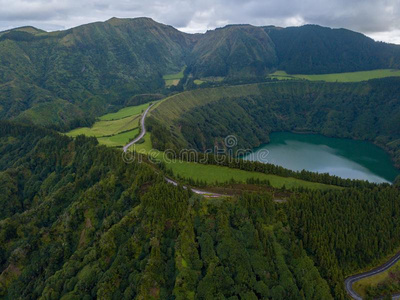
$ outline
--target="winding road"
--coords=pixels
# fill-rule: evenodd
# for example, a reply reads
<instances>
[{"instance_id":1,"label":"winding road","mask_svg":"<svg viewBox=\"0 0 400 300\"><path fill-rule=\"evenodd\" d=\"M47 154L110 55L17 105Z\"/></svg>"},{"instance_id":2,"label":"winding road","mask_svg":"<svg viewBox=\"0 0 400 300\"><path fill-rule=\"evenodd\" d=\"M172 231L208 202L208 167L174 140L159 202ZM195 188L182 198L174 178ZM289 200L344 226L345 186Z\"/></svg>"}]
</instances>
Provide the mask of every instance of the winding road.
<instances>
[{"instance_id":1,"label":"winding road","mask_svg":"<svg viewBox=\"0 0 400 300\"><path fill-rule=\"evenodd\" d=\"M395 264L400 260L400 252L399 252L384 264L372 270L359 274L354 275L347 278L346 279L344 283L345 283L345 287L347 292L349 296L356 300L362 300L363 298L354 291L352 287L354 283L364 278L366 278L378 274L387 270ZM393 296L392 294L392 299L400 299L400 294L394 294Z\"/></svg>"},{"instance_id":2,"label":"winding road","mask_svg":"<svg viewBox=\"0 0 400 300\"><path fill-rule=\"evenodd\" d=\"M153 103L149 105L149 106L144 112L141 118L140 123L141 127L141 131L138 137L131 141L126 145L123 147L123 151L126 152L129 147L136 143L141 139L143 138L146 133L145 123L145 119L150 109L154 104L155 103Z\"/></svg>"},{"instance_id":3,"label":"winding road","mask_svg":"<svg viewBox=\"0 0 400 300\"><path fill-rule=\"evenodd\" d=\"M146 118L149 111L154 104L153 102L144 112L142 116L140 121L141 131L139 135L133 140L131 141L123 147L123 151L126 152L133 145L143 138L146 133L145 122L145 118ZM215 198L223 196L227 196L228 195L224 195L210 192L196 189L192 188L189 189L196 194L202 195L209 198ZM164 177L166 181L167 182L175 186L179 185L177 184L179 183L167 177ZM189 187L183 186L184 189L187 189Z\"/></svg>"}]
</instances>

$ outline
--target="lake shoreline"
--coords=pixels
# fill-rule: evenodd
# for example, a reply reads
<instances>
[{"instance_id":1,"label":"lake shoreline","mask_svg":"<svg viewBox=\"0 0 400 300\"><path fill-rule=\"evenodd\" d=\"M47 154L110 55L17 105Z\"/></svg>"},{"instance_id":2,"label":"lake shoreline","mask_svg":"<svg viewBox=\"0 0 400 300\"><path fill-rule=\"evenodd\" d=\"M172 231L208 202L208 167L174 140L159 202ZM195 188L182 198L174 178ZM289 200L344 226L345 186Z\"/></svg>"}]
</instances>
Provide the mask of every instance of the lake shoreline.
<instances>
[{"instance_id":1,"label":"lake shoreline","mask_svg":"<svg viewBox=\"0 0 400 300\"><path fill-rule=\"evenodd\" d=\"M391 184L400 173L389 153L384 149L375 143L369 141L357 139L325 136L321 134L306 130L300 130L296 131L269 132L269 142L261 145L252 149L252 154L247 155L243 158L276 164L295 171L306 170L319 173L327 173L344 178L367 180L371 182L381 183L386 182ZM260 149L265 149L269 151L268 158L264 161L260 160L255 157ZM286 146L284 140L288 140L292 143ZM294 158L287 158L292 155ZM253 154L254 159L250 158Z\"/></svg>"}]
</instances>

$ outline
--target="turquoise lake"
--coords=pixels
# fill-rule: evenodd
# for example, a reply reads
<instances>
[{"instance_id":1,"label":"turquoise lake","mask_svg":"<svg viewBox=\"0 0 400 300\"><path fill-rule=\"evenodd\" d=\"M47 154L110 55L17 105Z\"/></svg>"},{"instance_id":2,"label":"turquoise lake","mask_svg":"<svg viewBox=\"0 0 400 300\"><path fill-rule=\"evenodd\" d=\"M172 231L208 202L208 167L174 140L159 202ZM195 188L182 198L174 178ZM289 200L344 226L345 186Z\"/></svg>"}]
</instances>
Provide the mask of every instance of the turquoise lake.
<instances>
[{"instance_id":1,"label":"turquoise lake","mask_svg":"<svg viewBox=\"0 0 400 300\"><path fill-rule=\"evenodd\" d=\"M270 143L264 145L258 148L254 149L253 153L246 155L244 159L254 160L266 163L270 163L281 166L295 171L306 170L322 173L327 173L344 178L367 180L371 182L381 183L386 182L393 182L396 177L400 172L394 166L388 154L380 148L369 142L346 139L334 138L325 137L321 135L311 134L298 134L286 132L278 132L270 134Z\"/></svg>"}]
</instances>

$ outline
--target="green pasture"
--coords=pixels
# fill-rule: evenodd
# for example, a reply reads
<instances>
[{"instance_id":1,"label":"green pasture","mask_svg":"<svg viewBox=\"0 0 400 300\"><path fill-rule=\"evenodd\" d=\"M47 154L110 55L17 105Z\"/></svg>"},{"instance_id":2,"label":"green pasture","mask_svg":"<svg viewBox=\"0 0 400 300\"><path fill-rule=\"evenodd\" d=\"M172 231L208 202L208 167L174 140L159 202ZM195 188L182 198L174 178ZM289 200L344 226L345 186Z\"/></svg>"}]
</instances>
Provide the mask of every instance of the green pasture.
<instances>
[{"instance_id":1,"label":"green pasture","mask_svg":"<svg viewBox=\"0 0 400 300\"><path fill-rule=\"evenodd\" d=\"M280 80L301 79L312 81L340 82L357 82L364 81L372 79L382 78L396 76L400 76L400 70L394 69L379 69L377 70L366 71L352 72L343 73L321 74L310 75L300 74L288 74L284 71L277 71L269 75L271 78L275 78Z\"/></svg>"},{"instance_id":2,"label":"green pasture","mask_svg":"<svg viewBox=\"0 0 400 300\"><path fill-rule=\"evenodd\" d=\"M184 71L186 68L186 66L184 66L180 72L171 74L164 75L163 78L167 87L173 85L178 85L180 80L184 77Z\"/></svg>"},{"instance_id":3,"label":"green pasture","mask_svg":"<svg viewBox=\"0 0 400 300\"><path fill-rule=\"evenodd\" d=\"M125 132L117 134L112 136L106 137L101 137L97 138L100 144L102 144L111 147L122 147L135 138L139 133L139 128L135 128L135 129Z\"/></svg>"},{"instance_id":4,"label":"green pasture","mask_svg":"<svg viewBox=\"0 0 400 300\"><path fill-rule=\"evenodd\" d=\"M111 113L101 116L99 119L103 121L114 120L116 120L140 114L149 106L149 103L148 103L136 106L132 106L124 108L115 113Z\"/></svg>"},{"instance_id":5,"label":"green pasture","mask_svg":"<svg viewBox=\"0 0 400 300\"><path fill-rule=\"evenodd\" d=\"M83 134L87 136L101 137L118 134L119 133L135 129L135 128L139 127L140 115L136 114L125 118L116 120L108 121L100 121L96 122L92 127L84 127L75 129L67 133L68 136L74 137L78 135Z\"/></svg>"}]
</instances>

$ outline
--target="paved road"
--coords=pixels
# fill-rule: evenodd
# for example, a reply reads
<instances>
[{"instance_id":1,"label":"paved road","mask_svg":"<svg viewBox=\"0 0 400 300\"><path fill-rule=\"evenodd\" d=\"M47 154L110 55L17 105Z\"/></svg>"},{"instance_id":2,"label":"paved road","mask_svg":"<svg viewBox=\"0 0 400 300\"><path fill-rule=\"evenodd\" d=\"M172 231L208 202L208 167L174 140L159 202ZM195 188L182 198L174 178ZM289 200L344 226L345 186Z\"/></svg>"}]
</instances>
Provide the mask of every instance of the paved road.
<instances>
[{"instance_id":1,"label":"paved road","mask_svg":"<svg viewBox=\"0 0 400 300\"><path fill-rule=\"evenodd\" d=\"M145 123L145 119L150 109L154 104L153 102L144 112L140 121L141 128L141 132L138 137L137 137L122 148L125 153L129 147L130 147L141 139L143 138L146 133Z\"/></svg>"},{"instance_id":2,"label":"paved road","mask_svg":"<svg viewBox=\"0 0 400 300\"><path fill-rule=\"evenodd\" d=\"M192 188L189 189L193 190L191 191L197 194L202 195L209 198L215 198L224 196L228 196L226 195L224 195L210 192L196 189ZM174 185L175 186L179 185L178 184L177 182L169 178L165 177L165 180L169 183ZM187 189L187 187L185 186L182 187L185 189Z\"/></svg>"},{"instance_id":3,"label":"paved road","mask_svg":"<svg viewBox=\"0 0 400 300\"><path fill-rule=\"evenodd\" d=\"M400 260L400 252L399 252L387 262L384 264L370 271L355 275L346 278L345 283L345 287L347 292L353 299L358 300L362 300L362 297L355 292L352 287L353 284L358 281L364 278L372 276L385 271L387 270ZM393 296L392 294L392 299L400 299L400 294L394 294Z\"/></svg>"},{"instance_id":4,"label":"paved road","mask_svg":"<svg viewBox=\"0 0 400 300\"><path fill-rule=\"evenodd\" d=\"M143 138L146 133L145 123L145 119L150 109L154 104L153 102L146 110L145 110L140 120L141 132L138 137L137 137L123 147L123 151L126 152L133 145ZM205 191L192 188L190 188L194 193L202 195L206 197L213 198L224 196L225 195ZM169 178L165 177L165 180L169 183L174 185L175 186L179 185L178 184L177 182ZM183 186L184 189L187 189L187 186Z\"/></svg>"}]
</instances>

